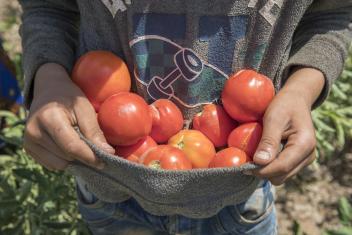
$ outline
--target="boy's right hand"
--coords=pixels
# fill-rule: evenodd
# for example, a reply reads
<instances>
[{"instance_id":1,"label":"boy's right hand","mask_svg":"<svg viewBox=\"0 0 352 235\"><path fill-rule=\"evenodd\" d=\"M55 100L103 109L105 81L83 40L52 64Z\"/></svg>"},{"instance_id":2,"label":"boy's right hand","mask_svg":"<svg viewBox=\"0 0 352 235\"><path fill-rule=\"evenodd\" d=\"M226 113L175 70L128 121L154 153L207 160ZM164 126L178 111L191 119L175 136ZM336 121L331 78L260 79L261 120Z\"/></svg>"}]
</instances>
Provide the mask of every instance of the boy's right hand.
<instances>
[{"instance_id":1,"label":"boy's right hand","mask_svg":"<svg viewBox=\"0 0 352 235\"><path fill-rule=\"evenodd\" d=\"M73 83L65 69L57 64L49 63L41 66L36 74L33 95L33 100L30 109L25 131L24 140L24 148L36 161L50 170L64 170L71 161L77 160L94 167L101 169L104 165L95 155L89 147L80 138L72 126L78 126L83 135L105 151L113 154L114 150L107 142L98 124L96 114L93 107L80 89Z\"/></svg>"}]
</instances>

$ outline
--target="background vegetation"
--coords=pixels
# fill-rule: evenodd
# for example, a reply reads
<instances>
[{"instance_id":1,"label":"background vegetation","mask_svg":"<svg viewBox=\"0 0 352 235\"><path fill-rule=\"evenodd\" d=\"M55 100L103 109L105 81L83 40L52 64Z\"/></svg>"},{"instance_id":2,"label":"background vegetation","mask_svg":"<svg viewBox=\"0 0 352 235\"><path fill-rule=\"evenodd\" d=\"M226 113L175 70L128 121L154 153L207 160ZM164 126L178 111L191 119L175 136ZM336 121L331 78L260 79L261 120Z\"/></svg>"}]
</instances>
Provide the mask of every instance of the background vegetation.
<instances>
[{"instance_id":1,"label":"background vegetation","mask_svg":"<svg viewBox=\"0 0 352 235\"><path fill-rule=\"evenodd\" d=\"M278 208L281 234L301 234L352 235L352 218L351 193L347 188L351 188L351 177L347 175L352 173L351 143L352 133L352 54L347 61L345 69L339 80L334 84L331 94L326 102L312 114L317 132L319 160L318 161L285 186L278 189L279 197L277 204ZM81 220L77 210L74 182L71 176L56 172L50 172L44 169L27 156L22 149L22 141L24 125L25 112L22 108L17 115L4 110L0 110L0 118L5 118L6 128L0 130L0 140L4 141L0 148L0 234L29 234L33 235L50 234L89 234ZM323 187L328 187L333 181L340 193L335 193L335 188L331 192L339 197L324 199L325 218L316 219L311 216L315 229L310 227L288 212L291 203L296 211L297 204L310 202L304 200L297 202L298 194L306 193L309 195L310 185L317 185L322 181L326 181ZM21 52L17 33L19 21L19 9L16 3L6 3L0 0L0 33L5 39L5 46L16 66L20 83L22 84L22 73L20 67Z\"/></svg>"}]
</instances>

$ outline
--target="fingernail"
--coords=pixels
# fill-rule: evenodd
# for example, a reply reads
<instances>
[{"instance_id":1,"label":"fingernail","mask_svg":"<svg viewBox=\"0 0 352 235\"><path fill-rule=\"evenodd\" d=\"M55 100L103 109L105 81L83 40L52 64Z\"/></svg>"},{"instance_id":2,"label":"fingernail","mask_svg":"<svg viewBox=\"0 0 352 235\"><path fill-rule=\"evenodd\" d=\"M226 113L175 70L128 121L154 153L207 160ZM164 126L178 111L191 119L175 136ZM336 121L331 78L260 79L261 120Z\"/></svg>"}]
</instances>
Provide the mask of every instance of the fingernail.
<instances>
[{"instance_id":1,"label":"fingernail","mask_svg":"<svg viewBox=\"0 0 352 235\"><path fill-rule=\"evenodd\" d=\"M106 143L102 143L101 146L106 152L113 153L115 152L115 149L110 145Z\"/></svg>"},{"instance_id":2,"label":"fingernail","mask_svg":"<svg viewBox=\"0 0 352 235\"><path fill-rule=\"evenodd\" d=\"M264 160L268 160L272 157L271 156L270 152L264 151L259 151L255 154L255 158L261 159Z\"/></svg>"},{"instance_id":3,"label":"fingernail","mask_svg":"<svg viewBox=\"0 0 352 235\"><path fill-rule=\"evenodd\" d=\"M253 175L251 171L243 171L243 174L248 175Z\"/></svg>"}]
</instances>

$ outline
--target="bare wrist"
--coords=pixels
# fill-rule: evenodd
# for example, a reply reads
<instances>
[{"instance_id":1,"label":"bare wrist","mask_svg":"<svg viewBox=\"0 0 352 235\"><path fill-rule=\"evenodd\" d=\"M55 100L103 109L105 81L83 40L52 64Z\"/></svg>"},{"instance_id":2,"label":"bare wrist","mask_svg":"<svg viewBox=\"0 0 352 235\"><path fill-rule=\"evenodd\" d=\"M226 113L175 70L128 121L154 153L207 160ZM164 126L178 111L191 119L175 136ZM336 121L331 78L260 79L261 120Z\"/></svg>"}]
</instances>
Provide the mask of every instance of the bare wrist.
<instances>
[{"instance_id":1,"label":"bare wrist","mask_svg":"<svg viewBox=\"0 0 352 235\"><path fill-rule=\"evenodd\" d=\"M70 77L68 73L64 67L58 64L54 63L46 63L39 67L39 68L36 73L34 83L34 97L39 93L53 89L57 88L57 84L59 81L62 85L65 81L70 81Z\"/></svg>"},{"instance_id":2,"label":"bare wrist","mask_svg":"<svg viewBox=\"0 0 352 235\"><path fill-rule=\"evenodd\" d=\"M311 107L320 95L325 85L325 81L324 74L320 71L316 69L310 68L298 67L293 70L293 73L289 77L286 82L282 90L285 92L293 93L300 97L304 99L309 107Z\"/></svg>"}]
</instances>

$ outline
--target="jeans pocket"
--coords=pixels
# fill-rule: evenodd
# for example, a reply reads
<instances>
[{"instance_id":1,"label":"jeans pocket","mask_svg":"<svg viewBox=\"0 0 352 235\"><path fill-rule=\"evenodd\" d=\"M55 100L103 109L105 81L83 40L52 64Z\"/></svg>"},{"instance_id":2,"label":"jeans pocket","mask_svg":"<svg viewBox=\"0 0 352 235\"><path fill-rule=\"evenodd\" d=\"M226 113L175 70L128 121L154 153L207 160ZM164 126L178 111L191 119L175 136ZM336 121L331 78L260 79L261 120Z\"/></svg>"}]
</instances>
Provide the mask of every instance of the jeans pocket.
<instances>
[{"instance_id":1,"label":"jeans pocket","mask_svg":"<svg viewBox=\"0 0 352 235\"><path fill-rule=\"evenodd\" d=\"M106 204L106 203L99 199L92 193L87 189L87 186L85 182L78 178L76 178L76 188L78 203L79 206L86 208L96 209L100 209L104 207Z\"/></svg>"},{"instance_id":2,"label":"jeans pocket","mask_svg":"<svg viewBox=\"0 0 352 235\"><path fill-rule=\"evenodd\" d=\"M276 216L274 212L274 187L268 181L264 181L262 185L255 190L254 192L246 201L239 204L226 207L217 214L213 219L215 227L219 234L225 233L228 234L257 234L255 231L259 229L263 232L258 234L274 234L273 230L275 229L276 220Z\"/></svg>"},{"instance_id":3,"label":"jeans pocket","mask_svg":"<svg viewBox=\"0 0 352 235\"><path fill-rule=\"evenodd\" d=\"M275 189L269 181L265 181L262 186L257 188L251 196L244 202L236 205L230 208L231 212L235 218L238 218L239 222L243 224L257 224L264 220L265 218L269 216L272 211L274 206L275 194Z\"/></svg>"},{"instance_id":4,"label":"jeans pocket","mask_svg":"<svg viewBox=\"0 0 352 235\"><path fill-rule=\"evenodd\" d=\"M105 202L99 199L93 194L88 191L85 186L81 184L77 184L77 188L78 208L82 216L82 218L87 224L91 228L103 228L108 226L114 222L117 217L121 217L125 216L120 214L122 213L120 210L116 211L115 209L115 205L112 203Z\"/></svg>"}]
</instances>

